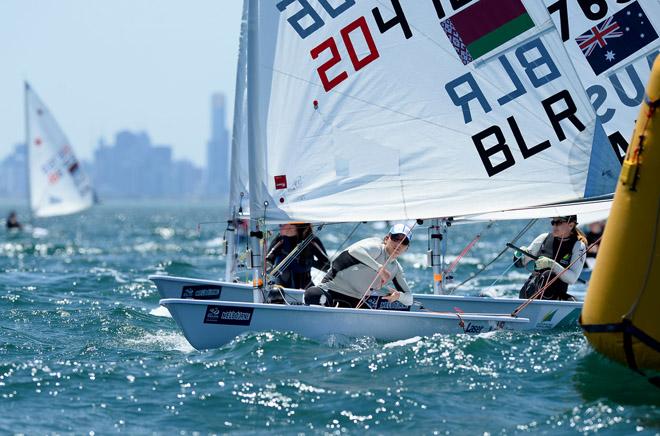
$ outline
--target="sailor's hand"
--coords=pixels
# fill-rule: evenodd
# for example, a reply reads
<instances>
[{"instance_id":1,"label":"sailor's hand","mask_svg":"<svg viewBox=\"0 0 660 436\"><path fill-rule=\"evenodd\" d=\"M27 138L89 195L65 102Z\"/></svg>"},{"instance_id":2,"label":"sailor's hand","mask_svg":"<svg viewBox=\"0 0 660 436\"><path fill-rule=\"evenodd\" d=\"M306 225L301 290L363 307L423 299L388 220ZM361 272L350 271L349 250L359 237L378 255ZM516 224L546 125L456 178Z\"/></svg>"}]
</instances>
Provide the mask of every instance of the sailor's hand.
<instances>
[{"instance_id":1,"label":"sailor's hand","mask_svg":"<svg viewBox=\"0 0 660 436\"><path fill-rule=\"evenodd\" d=\"M386 300L390 302L398 301L401 295L400 292L395 290L396 291L392 291L389 295L382 297Z\"/></svg>"},{"instance_id":2,"label":"sailor's hand","mask_svg":"<svg viewBox=\"0 0 660 436\"><path fill-rule=\"evenodd\" d=\"M542 255L535 263L535 270L552 269L556 265L558 265L555 261L547 257L543 256Z\"/></svg>"},{"instance_id":3,"label":"sailor's hand","mask_svg":"<svg viewBox=\"0 0 660 436\"><path fill-rule=\"evenodd\" d=\"M527 251L527 247L521 245L520 250L515 250L513 254L513 261L515 266L520 268L524 267L523 260L524 255L522 251L521 250Z\"/></svg>"},{"instance_id":4,"label":"sailor's hand","mask_svg":"<svg viewBox=\"0 0 660 436\"><path fill-rule=\"evenodd\" d=\"M392 276L392 275L387 269L383 268L382 268L378 271L377 275L379 286L378 288L380 288L385 284L391 280Z\"/></svg>"}]
</instances>

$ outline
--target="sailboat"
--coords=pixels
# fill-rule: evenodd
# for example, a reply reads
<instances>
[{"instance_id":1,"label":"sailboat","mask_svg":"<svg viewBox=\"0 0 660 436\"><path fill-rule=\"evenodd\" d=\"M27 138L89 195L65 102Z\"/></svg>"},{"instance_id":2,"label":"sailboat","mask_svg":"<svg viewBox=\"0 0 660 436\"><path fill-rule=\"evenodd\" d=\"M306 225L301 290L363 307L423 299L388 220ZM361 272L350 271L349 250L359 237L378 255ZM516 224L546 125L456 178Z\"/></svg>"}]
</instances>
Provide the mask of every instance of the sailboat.
<instances>
[{"instance_id":1,"label":"sailboat","mask_svg":"<svg viewBox=\"0 0 660 436\"><path fill-rule=\"evenodd\" d=\"M247 99L250 207L254 265L260 265L259 238L265 225L291 221L330 222L431 219L433 224L458 217L480 218L494 213L501 219L580 213L605 201L614 188L620 165L545 6L539 2L520 0L500 1L483 0L448 6L436 1L404 5L346 1L336 7L324 2L295 11L290 2L265 5L253 0L248 3ZM362 329L356 320L344 326L340 314L349 309L266 305L259 302L261 278L255 268L254 287L236 284L152 276L165 298L160 303L168 308L193 346L219 346L239 332L267 329L284 329L382 337L387 325L383 311L369 311L382 328ZM505 313L521 304L522 300L414 295L427 309L431 299L444 302L459 298L465 313L478 306L484 322L490 313ZM564 315L579 313L580 303L533 301L523 313L574 304ZM322 328L307 319L300 325L279 318L302 320L306 310L324 313L329 318ZM511 328L536 327L555 315L550 310L536 317L537 323L500 323ZM242 324L231 322L238 307ZM214 317L225 311L229 314L223 322ZM415 311L403 323L416 323ZM245 302L253 288L253 303Z\"/></svg>"},{"instance_id":2,"label":"sailboat","mask_svg":"<svg viewBox=\"0 0 660 436\"><path fill-rule=\"evenodd\" d=\"M25 82L25 105L28 183L29 203L32 216L42 218L78 213L92 206L94 202L94 193L90 180L80 165L68 140L50 111L42 101L30 85Z\"/></svg>"}]
</instances>

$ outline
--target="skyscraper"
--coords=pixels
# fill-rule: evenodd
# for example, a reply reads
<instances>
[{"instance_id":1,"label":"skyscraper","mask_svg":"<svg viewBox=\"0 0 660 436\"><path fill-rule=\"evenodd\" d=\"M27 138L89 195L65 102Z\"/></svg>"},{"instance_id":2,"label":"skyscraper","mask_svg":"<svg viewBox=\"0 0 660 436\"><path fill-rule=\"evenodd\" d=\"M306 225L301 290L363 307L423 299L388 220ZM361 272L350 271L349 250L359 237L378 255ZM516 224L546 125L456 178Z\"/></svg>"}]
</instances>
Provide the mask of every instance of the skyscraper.
<instances>
[{"instance_id":1,"label":"skyscraper","mask_svg":"<svg viewBox=\"0 0 660 436\"><path fill-rule=\"evenodd\" d=\"M226 124L226 107L224 94L216 93L211 96L211 136L207 144L207 162L205 190L207 196L217 198L225 198L228 196L229 178L229 134Z\"/></svg>"}]
</instances>

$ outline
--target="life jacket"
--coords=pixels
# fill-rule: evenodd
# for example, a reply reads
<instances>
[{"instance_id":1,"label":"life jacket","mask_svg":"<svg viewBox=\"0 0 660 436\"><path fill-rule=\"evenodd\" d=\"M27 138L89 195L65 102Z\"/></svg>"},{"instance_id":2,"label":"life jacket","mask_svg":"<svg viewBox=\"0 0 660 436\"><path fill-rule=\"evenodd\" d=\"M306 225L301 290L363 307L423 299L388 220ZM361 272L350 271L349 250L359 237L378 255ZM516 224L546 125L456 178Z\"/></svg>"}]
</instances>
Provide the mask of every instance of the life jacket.
<instances>
[{"instance_id":1,"label":"life jacket","mask_svg":"<svg viewBox=\"0 0 660 436\"><path fill-rule=\"evenodd\" d=\"M554 260L566 269L570 265L573 249L578 240L576 235L572 234L568 239L554 238L552 233L548 233L542 244L538 255L547 257ZM520 291L520 298L529 298L556 276L550 269L534 271ZM558 300L562 300L569 299L567 292L569 285L560 279L557 279L543 292L543 299Z\"/></svg>"}]
</instances>

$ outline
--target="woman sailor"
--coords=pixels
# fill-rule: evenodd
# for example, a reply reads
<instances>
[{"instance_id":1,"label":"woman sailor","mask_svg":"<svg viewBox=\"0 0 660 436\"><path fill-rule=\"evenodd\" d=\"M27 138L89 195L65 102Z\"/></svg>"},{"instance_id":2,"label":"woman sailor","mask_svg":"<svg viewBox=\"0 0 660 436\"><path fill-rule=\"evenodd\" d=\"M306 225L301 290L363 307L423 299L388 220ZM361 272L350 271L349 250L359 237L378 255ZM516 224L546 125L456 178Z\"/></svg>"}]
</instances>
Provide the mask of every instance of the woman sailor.
<instances>
[{"instance_id":1,"label":"woman sailor","mask_svg":"<svg viewBox=\"0 0 660 436\"><path fill-rule=\"evenodd\" d=\"M540 298L552 300L574 300L574 297L567 293L568 285L574 284L578 279L582 271L585 259L587 241L584 235L577 227L577 215L556 217L551 220L552 232L543 233L536 238L528 248L521 247L524 251L539 257L534 263L534 270L520 291L519 298L530 298L539 290L557 276L559 276L542 294ZM517 251L514 255L515 264L519 267L525 267L533 259Z\"/></svg>"},{"instance_id":2,"label":"woman sailor","mask_svg":"<svg viewBox=\"0 0 660 436\"><path fill-rule=\"evenodd\" d=\"M307 289L304 298L305 304L347 307L384 308L408 310L413 302L412 293L404 277L402 268L396 259L407 250L411 236L411 228L402 224L395 224L383 239L377 238L368 238L357 242L340 253L332 263L332 267L319 286L314 286ZM387 294L382 297L372 297L366 302L360 302L374 291L384 289Z\"/></svg>"}]
</instances>

